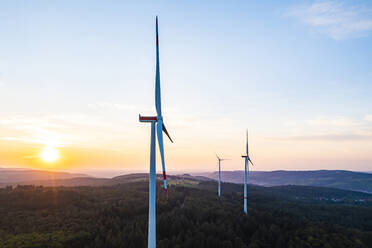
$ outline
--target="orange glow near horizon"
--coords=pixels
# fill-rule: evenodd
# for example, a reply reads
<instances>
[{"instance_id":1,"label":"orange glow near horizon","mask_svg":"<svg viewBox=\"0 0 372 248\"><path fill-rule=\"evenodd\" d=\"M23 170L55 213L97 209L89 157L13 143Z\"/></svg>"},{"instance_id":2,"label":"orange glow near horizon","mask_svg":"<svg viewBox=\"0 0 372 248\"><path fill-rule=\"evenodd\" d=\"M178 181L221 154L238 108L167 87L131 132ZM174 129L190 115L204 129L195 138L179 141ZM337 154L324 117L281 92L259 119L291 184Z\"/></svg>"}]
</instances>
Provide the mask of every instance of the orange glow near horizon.
<instances>
[{"instance_id":1,"label":"orange glow near horizon","mask_svg":"<svg viewBox=\"0 0 372 248\"><path fill-rule=\"evenodd\" d=\"M150 133L149 126L139 124L136 118L113 120L111 124L90 117L72 115L61 120L54 117L38 117L38 119L16 118L8 120L6 127L0 125L0 167L8 167L29 168L43 170L135 170L148 171L150 142ZM304 133L320 133L325 128L319 128L317 124L298 131L289 128L281 130L281 136L276 137L277 130L266 131L266 129L257 127L250 129L249 144L250 155L255 165L252 169L261 171L278 170L350 169L355 170L370 170L371 153L370 149L372 140L360 139L351 139L347 136L342 141L338 137L317 135L309 136L300 136ZM215 171L217 167L215 153L230 159L224 163L223 170L242 170L243 162L240 156L244 153L245 141L245 132L243 126L237 126L227 121L220 121L218 125L213 126L208 120L201 121L197 127L183 123L174 122L170 119L168 128L174 139L174 145L165 139L166 171ZM221 133L219 129L226 129L233 125L237 130L231 130L226 133ZM157 170L161 169L160 158L157 146ZM183 118L172 112L171 117L177 120ZM334 129L332 121L330 126L326 125L325 129Z\"/></svg>"},{"instance_id":2,"label":"orange glow near horizon","mask_svg":"<svg viewBox=\"0 0 372 248\"><path fill-rule=\"evenodd\" d=\"M94 146L65 144L60 146L30 143L19 141L0 140L0 167L18 167L46 170L84 170L88 169L111 170L148 170L149 156L149 141L148 132L144 132L141 136L137 136L136 142L123 142L123 144L111 143L98 143ZM354 143L348 142L330 144L324 142L278 141L256 136L252 136L250 140L250 153L255 165L253 169L258 171L269 170L343 169L347 169L351 165L358 163L364 163L369 160L368 147L364 146L356 150ZM214 153L216 152L230 159L224 163L223 170L240 170L244 167L240 156L244 149L244 140L237 136L225 143L218 139L211 141L204 141L199 144L195 145L180 137L177 137L177 146L165 142L166 154L166 171L215 171L217 164ZM161 170L160 157L157 150L157 169Z\"/></svg>"}]
</instances>

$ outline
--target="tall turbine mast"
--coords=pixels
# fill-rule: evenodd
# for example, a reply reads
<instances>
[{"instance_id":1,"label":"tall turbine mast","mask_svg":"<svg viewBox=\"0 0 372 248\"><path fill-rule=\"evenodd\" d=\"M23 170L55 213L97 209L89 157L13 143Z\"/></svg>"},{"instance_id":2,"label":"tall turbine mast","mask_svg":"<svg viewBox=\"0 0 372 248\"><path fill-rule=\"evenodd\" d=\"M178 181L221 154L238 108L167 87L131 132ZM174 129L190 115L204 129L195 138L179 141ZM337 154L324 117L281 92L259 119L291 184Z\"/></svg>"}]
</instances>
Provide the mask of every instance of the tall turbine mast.
<instances>
[{"instance_id":1,"label":"tall turbine mast","mask_svg":"<svg viewBox=\"0 0 372 248\"><path fill-rule=\"evenodd\" d=\"M247 180L249 168L249 163L253 164L249 156L248 145L248 129L246 132L246 154L241 156L245 159L245 163L244 180L244 212L247 216Z\"/></svg>"},{"instance_id":2,"label":"tall turbine mast","mask_svg":"<svg viewBox=\"0 0 372 248\"><path fill-rule=\"evenodd\" d=\"M221 193L221 161L227 160L229 159L224 159L220 158L216 153L216 156L218 160L219 173L218 176L218 196L220 199Z\"/></svg>"},{"instance_id":3,"label":"tall turbine mast","mask_svg":"<svg viewBox=\"0 0 372 248\"><path fill-rule=\"evenodd\" d=\"M169 135L167 130L164 124L161 109L161 100L160 77L159 52L158 25L158 17L156 17L156 65L155 88L155 104L157 115L155 116L143 116L139 115L139 121L151 123L151 133L150 156L150 166L149 189L149 213L148 236L148 248L156 248L156 161L155 157L156 153L156 135L157 135L162 164L164 185L164 189L167 196L168 196L166 176L165 165L164 153L163 140L163 132L167 135L171 142L173 142Z\"/></svg>"}]
</instances>

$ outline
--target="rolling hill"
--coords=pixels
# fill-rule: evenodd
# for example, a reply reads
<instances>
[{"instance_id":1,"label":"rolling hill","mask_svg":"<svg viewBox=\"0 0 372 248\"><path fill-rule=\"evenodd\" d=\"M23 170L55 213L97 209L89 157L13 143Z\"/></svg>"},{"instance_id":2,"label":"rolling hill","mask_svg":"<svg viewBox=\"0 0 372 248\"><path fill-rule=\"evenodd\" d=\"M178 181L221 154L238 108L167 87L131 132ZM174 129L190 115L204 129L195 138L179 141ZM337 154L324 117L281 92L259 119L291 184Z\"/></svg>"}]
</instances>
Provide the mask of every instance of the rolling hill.
<instances>
[{"instance_id":1,"label":"rolling hill","mask_svg":"<svg viewBox=\"0 0 372 248\"><path fill-rule=\"evenodd\" d=\"M349 190L372 193L372 174L360 172L356 172L340 170L317 170L315 171L272 171L268 172L258 171L253 171L249 172L248 183L264 186L297 185L309 186L328 187ZM226 182L237 183L243 183L244 177L244 171L222 171L222 180ZM192 175L204 176L216 180L219 172L213 172L211 173L197 173Z\"/></svg>"}]
</instances>

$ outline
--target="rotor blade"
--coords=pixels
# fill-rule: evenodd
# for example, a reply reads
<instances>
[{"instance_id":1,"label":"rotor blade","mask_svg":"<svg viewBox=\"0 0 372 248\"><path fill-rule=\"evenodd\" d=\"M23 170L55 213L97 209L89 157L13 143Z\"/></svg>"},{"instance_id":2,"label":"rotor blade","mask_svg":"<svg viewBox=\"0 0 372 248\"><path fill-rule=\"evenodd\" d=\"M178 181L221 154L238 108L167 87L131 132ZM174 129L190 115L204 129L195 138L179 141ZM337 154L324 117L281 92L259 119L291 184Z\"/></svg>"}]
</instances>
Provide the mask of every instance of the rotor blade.
<instances>
[{"instance_id":1,"label":"rotor blade","mask_svg":"<svg viewBox=\"0 0 372 248\"><path fill-rule=\"evenodd\" d=\"M161 118L157 123L157 134L159 147L161 158L163 174L164 186L165 192L168 197L167 184L166 174L165 167L164 148L163 145L163 137L162 128L163 124Z\"/></svg>"},{"instance_id":2,"label":"rotor blade","mask_svg":"<svg viewBox=\"0 0 372 248\"><path fill-rule=\"evenodd\" d=\"M171 142L173 143L173 141L170 136L163 122L162 128L163 132L167 135Z\"/></svg>"},{"instance_id":3,"label":"rotor blade","mask_svg":"<svg viewBox=\"0 0 372 248\"><path fill-rule=\"evenodd\" d=\"M252 165L253 167L254 165L250 158L248 158L248 160Z\"/></svg>"},{"instance_id":4,"label":"rotor blade","mask_svg":"<svg viewBox=\"0 0 372 248\"><path fill-rule=\"evenodd\" d=\"M160 74L159 55L159 48L158 29L158 18L156 15L156 69L155 88L155 103L157 114L158 116L162 116L161 105L161 99L160 80Z\"/></svg>"},{"instance_id":5,"label":"rotor blade","mask_svg":"<svg viewBox=\"0 0 372 248\"><path fill-rule=\"evenodd\" d=\"M216 153L216 157L218 158L219 161L220 159Z\"/></svg>"},{"instance_id":6,"label":"rotor blade","mask_svg":"<svg viewBox=\"0 0 372 248\"><path fill-rule=\"evenodd\" d=\"M248 128L246 131L246 153L248 156Z\"/></svg>"}]
</instances>

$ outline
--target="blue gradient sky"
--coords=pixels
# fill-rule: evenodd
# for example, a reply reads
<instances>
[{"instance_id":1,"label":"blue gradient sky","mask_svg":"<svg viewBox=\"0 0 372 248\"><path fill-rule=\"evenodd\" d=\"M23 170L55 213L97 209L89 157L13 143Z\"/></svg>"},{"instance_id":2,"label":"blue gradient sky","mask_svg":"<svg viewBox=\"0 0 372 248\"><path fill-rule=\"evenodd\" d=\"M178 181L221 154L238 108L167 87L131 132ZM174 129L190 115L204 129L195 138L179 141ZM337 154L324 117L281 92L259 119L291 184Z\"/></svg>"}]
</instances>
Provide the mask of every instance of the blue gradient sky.
<instances>
[{"instance_id":1,"label":"blue gradient sky","mask_svg":"<svg viewBox=\"0 0 372 248\"><path fill-rule=\"evenodd\" d=\"M159 15L160 27L160 61L164 115L169 130L176 144L166 144L168 166L169 170L213 170L216 166L214 152L233 159L226 162L226 169L242 169L243 163L239 156L244 150L244 130L249 127L252 158L258 170L291 169L333 169L372 170L372 3L367 1L202 1L143 1L139 3L118 1L2 1L0 5L1 29L0 64L0 156L0 165L66 169L86 168L103 169L147 169L149 146L149 127L138 122L138 113L154 114L155 38L154 23L155 15ZM58 147L63 157L70 158L53 165L44 164L34 158L44 146Z\"/></svg>"}]
</instances>

